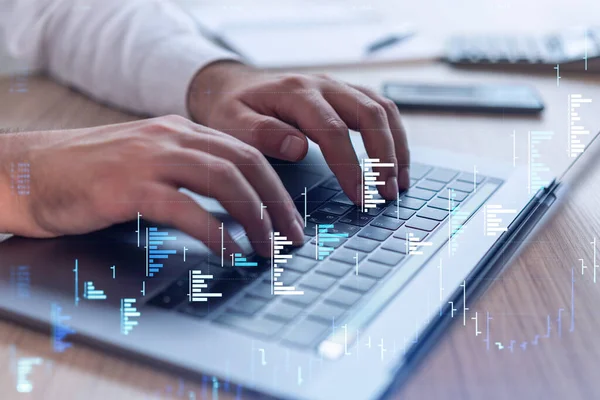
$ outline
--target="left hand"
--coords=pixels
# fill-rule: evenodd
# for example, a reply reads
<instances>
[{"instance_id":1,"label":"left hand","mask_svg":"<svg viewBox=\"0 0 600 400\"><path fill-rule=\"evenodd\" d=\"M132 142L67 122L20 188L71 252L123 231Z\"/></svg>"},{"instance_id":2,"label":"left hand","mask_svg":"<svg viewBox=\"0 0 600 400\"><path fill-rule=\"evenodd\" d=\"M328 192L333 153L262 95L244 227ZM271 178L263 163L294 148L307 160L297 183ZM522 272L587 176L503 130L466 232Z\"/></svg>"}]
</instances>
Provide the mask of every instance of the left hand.
<instances>
[{"instance_id":1,"label":"left hand","mask_svg":"<svg viewBox=\"0 0 600 400\"><path fill-rule=\"evenodd\" d=\"M289 161L299 161L306 155L308 148L307 136L319 145L330 168L335 174L348 197L356 203L360 204L361 182L360 164L350 141L349 128L361 132L369 158L377 158L386 163L394 163L395 168L379 168L380 176L387 184L380 187L380 193L385 199L395 200L399 189L407 189L409 185L409 154L407 141L398 110L394 103L371 90L340 82L328 77L296 74L278 74L263 72L238 63L225 61L212 64L200 71L190 85L188 103L191 117L199 123L229 134L253 146L268 156Z\"/></svg>"}]
</instances>

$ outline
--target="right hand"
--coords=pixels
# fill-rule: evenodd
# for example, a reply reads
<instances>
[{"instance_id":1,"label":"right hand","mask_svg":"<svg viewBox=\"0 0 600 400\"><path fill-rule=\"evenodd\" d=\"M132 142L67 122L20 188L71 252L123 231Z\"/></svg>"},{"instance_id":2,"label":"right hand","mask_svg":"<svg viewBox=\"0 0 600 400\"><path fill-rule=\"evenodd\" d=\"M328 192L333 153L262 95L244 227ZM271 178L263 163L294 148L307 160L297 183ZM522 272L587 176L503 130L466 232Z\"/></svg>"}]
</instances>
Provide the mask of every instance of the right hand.
<instances>
[{"instance_id":1,"label":"right hand","mask_svg":"<svg viewBox=\"0 0 600 400\"><path fill-rule=\"evenodd\" d=\"M134 219L139 211L148 220L172 226L201 240L214 252L220 253L221 243L220 222L186 195L177 190L181 187L217 199L235 220L242 224L256 252L263 256L270 255L269 234L275 229L300 245L303 241L303 220L276 173L258 150L232 137L177 116L168 116L129 123L82 129L0 135L0 230L24 236L44 238L70 234L82 234ZM27 161L30 165L30 195L20 196L10 191L10 164ZM228 252L241 252L226 230L224 238ZM261 220L261 202L267 207Z\"/></svg>"}]
</instances>

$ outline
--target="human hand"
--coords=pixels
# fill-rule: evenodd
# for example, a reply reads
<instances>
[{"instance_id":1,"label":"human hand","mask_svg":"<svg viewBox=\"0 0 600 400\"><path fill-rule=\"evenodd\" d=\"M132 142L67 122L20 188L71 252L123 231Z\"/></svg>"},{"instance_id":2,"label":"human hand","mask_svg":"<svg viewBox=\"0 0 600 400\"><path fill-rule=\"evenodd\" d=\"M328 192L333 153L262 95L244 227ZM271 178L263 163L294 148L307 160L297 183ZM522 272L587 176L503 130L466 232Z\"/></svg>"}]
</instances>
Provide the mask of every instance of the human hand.
<instances>
[{"instance_id":1,"label":"human hand","mask_svg":"<svg viewBox=\"0 0 600 400\"><path fill-rule=\"evenodd\" d=\"M201 240L213 251L220 253L221 243L220 222L178 189L182 187L217 199L232 216L243 225L255 250L262 256L270 256L269 233L274 229L298 243L303 243L302 219L274 170L258 150L228 135L196 124L182 117L169 116L122 124L57 132L36 132L0 135L0 231L39 238L85 233L134 219L139 211L148 220L173 226ZM10 164L19 162L30 162L30 195L19 196L10 190ZM226 246L232 253L241 251L225 231ZM261 202L267 207L261 220Z\"/></svg>"},{"instance_id":2,"label":"human hand","mask_svg":"<svg viewBox=\"0 0 600 400\"><path fill-rule=\"evenodd\" d=\"M294 74L280 74L264 73L234 62L217 62L201 70L191 84L188 99L188 107L193 118L201 123L232 135L255 147L268 156L295 162L305 157L308 147L307 136L319 145L331 169L335 174L348 197L358 204L360 200L361 186L360 165L349 138L348 128L360 131L370 158L379 158L382 162L395 164L397 168L382 168L378 171L387 185L380 187L380 195L391 200L396 198L399 189L407 189L409 185L409 154L407 141L398 110L393 102L368 89L346 84L326 77Z\"/></svg>"}]
</instances>

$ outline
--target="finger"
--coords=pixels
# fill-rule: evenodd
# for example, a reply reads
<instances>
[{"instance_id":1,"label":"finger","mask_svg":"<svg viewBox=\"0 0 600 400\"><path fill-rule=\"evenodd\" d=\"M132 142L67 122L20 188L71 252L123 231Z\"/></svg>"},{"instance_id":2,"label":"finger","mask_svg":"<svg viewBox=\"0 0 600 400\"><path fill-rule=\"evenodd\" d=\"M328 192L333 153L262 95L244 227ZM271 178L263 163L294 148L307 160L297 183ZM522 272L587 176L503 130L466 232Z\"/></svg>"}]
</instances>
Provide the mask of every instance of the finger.
<instances>
[{"instance_id":1,"label":"finger","mask_svg":"<svg viewBox=\"0 0 600 400\"><path fill-rule=\"evenodd\" d=\"M331 80L323 79L321 84L323 96L333 107L350 128L360 132L370 159L377 159L382 163L393 165L389 167L376 168L376 171L380 174L378 180L385 182L385 186L379 186L380 194L386 198L391 200L396 198L398 193L397 162L393 138L385 109L375 101L365 94L347 85Z\"/></svg>"},{"instance_id":2,"label":"finger","mask_svg":"<svg viewBox=\"0 0 600 400\"><path fill-rule=\"evenodd\" d=\"M200 240L213 252L220 255L222 245L227 251L228 256L232 253L241 253L242 249L238 246L227 231L223 230L223 242L221 242L221 222L201 207L192 199L175 188L162 184L156 183L144 191L146 199L140 199L140 212L146 218L157 223L172 226Z\"/></svg>"},{"instance_id":3,"label":"finger","mask_svg":"<svg viewBox=\"0 0 600 400\"><path fill-rule=\"evenodd\" d=\"M215 131L210 134L196 135L182 135L181 141L183 146L196 149L233 162L239 169L261 199L261 204L273 219L276 230L286 235L297 244L303 244L304 235L302 225L297 222L301 217L288 193L277 174L259 150L246 144L239 140L220 132Z\"/></svg>"},{"instance_id":4,"label":"finger","mask_svg":"<svg viewBox=\"0 0 600 400\"><path fill-rule=\"evenodd\" d=\"M236 120L236 124L239 124L240 128L228 128L225 132L260 150L264 154L271 157L288 161L298 161L304 158L308 150L308 141L303 133L296 128L272 116L259 114L243 103L239 103L235 106Z\"/></svg>"},{"instance_id":5,"label":"finger","mask_svg":"<svg viewBox=\"0 0 600 400\"><path fill-rule=\"evenodd\" d=\"M307 136L319 145L330 168L337 177L344 191L352 201L359 204L361 191L360 180L360 166L354 150L351 143L347 126L333 108L320 94L317 87L310 89L312 84L309 78L296 75L290 75L272 83L264 90L269 94L263 97L253 96L245 100L247 105L261 114L276 117L298 128Z\"/></svg>"},{"instance_id":6,"label":"finger","mask_svg":"<svg viewBox=\"0 0 600 400\"><path fill-rule=\"evenodd\" d=\"M368 96L382 106L386 112L389 125L394 141L394 145L397 161L398 159L398 183L401 189L407 189L410 185L409 171L410 165L410 154L406 132L403 126L398 108L393 101L380 95L371 89L353 85L348 85Z\"/></svg>"},{"instance_id":7,"label":"finger","mask_svg":"<svg viewBox=\"0 0 600 400\"><path fill-rule=\"evenodd\" d=\"M265 257L270 255L269 235L272 231L272 223L268 211L264 211L261 219L261 202L259 196L240 171L232 162L209 154L190 149L179 149L168 152L164 156L167 163L161 166L158 172L160 178L169 183L178 187L183 187L200 194L214 198L219 201L229 214L243 226L256 252Z\"/></svg>"}]
</instances>

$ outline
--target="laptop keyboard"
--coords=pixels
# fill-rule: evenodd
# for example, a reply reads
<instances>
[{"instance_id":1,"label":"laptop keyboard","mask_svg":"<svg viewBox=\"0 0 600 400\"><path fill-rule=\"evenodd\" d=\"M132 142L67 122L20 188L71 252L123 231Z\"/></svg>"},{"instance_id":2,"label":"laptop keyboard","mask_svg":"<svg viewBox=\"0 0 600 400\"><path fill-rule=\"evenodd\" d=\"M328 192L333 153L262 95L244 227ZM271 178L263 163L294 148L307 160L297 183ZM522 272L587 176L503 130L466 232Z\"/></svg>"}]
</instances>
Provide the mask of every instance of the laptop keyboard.
<instances>
[{"instance_id":1,"label":"laptop keyboard","mask_svg":"<svg viewBox=\"0 0 600 400\"><path fill-rule=\"evenodd\" d=\"M304 246L291 250L293 257L286 263L280 280L303 291L304 295L290 296L275 296L271 294L270 275L270 264L268 260L259 260L259 267L250 269L228 269L232 275L210 290L223 293L223 299L201 303L188 303L187 298L188 283L187 274L149 302L152 305L177 311L193 317L203 318L264 339L269 339L293 346L311 347L337 327L339 322L359 303L362 297L376 290L379 283L401 266L407 255L406 237L410 234L424 240L448 217L449 189L453 189L454 206L468 199L476 186L487 178L453 170L414 164L410 168L411 187L396 200L363 213L345 196L335 177L308 192L306 210L310 216L305 229L306 241ZM334 249L322 262L315 259L316 249L315 228L317 224L334 224L329 233L344 233L349 236L331 244ZM305 206L303 197L295 202L302 214ZM215 257L207 261L220 268L220 260Z\"/></svg>"}]
</instances>

